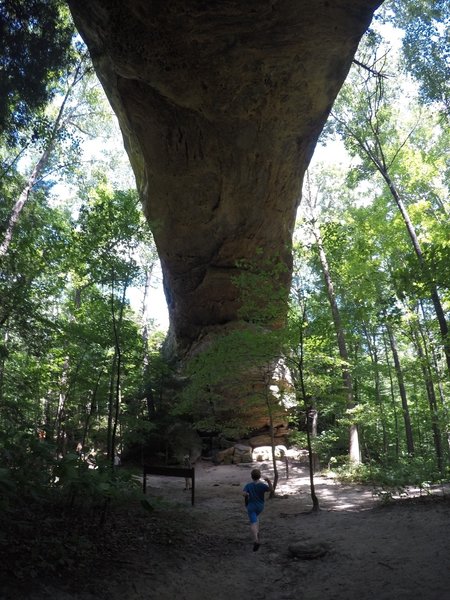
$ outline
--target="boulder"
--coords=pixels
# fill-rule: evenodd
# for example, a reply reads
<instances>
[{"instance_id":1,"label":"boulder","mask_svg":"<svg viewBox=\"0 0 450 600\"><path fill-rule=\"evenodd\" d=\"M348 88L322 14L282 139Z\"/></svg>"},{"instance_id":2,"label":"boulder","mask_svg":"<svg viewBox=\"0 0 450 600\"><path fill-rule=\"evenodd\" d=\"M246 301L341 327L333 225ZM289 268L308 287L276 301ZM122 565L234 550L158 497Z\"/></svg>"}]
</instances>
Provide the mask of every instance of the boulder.
<instances>
[{"instance_id":1,"label":"boulder","mask_svg":"<svg viewBox=\"0 0 450 600\"><path fill-rule=\"evenodd\" d=\"M271 444L271 438L270 434L260 434L249 439L249 444L253 449L257 447L268 446L272 445Z\"/></svg>"},{"instance_id":2,"label":"boulder","mask_svg":"<svg viewBox=\"0 0 450 600\"><path fill-rule=\"evenodd\" d=\"M248 444L253 448L260 446L264 446L271 445L271 438L270 433L260 433L251 437L248 441ZM279 428L274 428L274 440L276 445L287 445L288 441L287 433L288 433L287 427L280 426Z\"/></svg>"},{"instance_id":3,"label":"boulder","mask_svg":"<svg viewBox=\"0 0 450 600\"><path fill-rule=\"evenodd\" d=\"M306 462L308 461L308 451L305 449L303 449L295 447L290 447L292 448L287 449L286 454L287 457L293 461Z\"/></svg>"},{"instance_id":4,"label":"boulder","mask_svg":"<svg viewBox=\"0 0 450 600\"><path fill-rule=\"evenodd\" d=\"M325 542L315 542L301 541L299 542L294 542L289 545L288 548L289 555L293 558L297 559L308 560L319 558L323 556L329 552L330 548L329 544Z\"/></svg>"},{"instance_id":5,"label":"boulder","mask_svg":"<svg viewBox=\"0 0 450 600\"><path fill-rule=\"evenodd\" d=\"M215 457L215 462L219 464L231 464L232 462L233 457L234 453L234 447L230 447L225 449L218 452L217 453Z\"/></svg>"},{"instance_id":6,"label":"boulder","mask_svg":"<svg viewBox=\"0 0 450 600\"><path fill-rule=\"evenodd\" d=\"M253 449L252 455L253 461L261 462L264 461L273 460L272 455L272 446L262 446ZM287 447L278 444L275 448L275 459L283 459L286 455Z\"/></svg>"},{"instance_id":7,"label":"boulder","mask_svg":"<svg viewBox=\"0 0 450 600\"><path fill-rule=\"evenodd\" d=\"M252 451L251 447L241 444L235 444L234 446L227 448L216 453L215 458L215 462L218 464L231 464L252 463Z\"/></svg>"},{"instance_id":8,"label":"boulder","mask_svg":"<svg viewBox=\"0 0 450 600\"><path fill-rule=\"evenodd\" d=\"M236 444L234 447L235 451L234 453L233 460L234 464L248 463L252 463L252 447L241 444Z\"/></svg>"}]
</instances>

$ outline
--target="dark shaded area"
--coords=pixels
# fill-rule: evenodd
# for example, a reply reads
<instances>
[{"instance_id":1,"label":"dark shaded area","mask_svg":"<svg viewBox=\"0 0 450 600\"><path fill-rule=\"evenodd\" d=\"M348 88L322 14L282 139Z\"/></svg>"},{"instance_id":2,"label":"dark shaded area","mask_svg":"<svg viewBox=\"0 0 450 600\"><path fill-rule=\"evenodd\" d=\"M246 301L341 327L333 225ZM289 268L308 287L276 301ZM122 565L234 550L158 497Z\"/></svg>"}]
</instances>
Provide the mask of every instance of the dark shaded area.
<instances>
[{"instance_id":1,"label":"dark shaded area","mask_svg":"<svg viewBox=\"0 0 450 600\"><path fill-rule=\"evenodd\" d=\"M58 75L71 58L71 41L74 34L73 26L64 3L59 0L3 0L0 4L0 38L1 42L0 65L0 133L7 131L11 141L16 142L20 131L34 121L35 135L39 136L42 128L45 124L36 119L34 112L45 105L53 95L58 81Z\"/></svg>"}]
</instances>

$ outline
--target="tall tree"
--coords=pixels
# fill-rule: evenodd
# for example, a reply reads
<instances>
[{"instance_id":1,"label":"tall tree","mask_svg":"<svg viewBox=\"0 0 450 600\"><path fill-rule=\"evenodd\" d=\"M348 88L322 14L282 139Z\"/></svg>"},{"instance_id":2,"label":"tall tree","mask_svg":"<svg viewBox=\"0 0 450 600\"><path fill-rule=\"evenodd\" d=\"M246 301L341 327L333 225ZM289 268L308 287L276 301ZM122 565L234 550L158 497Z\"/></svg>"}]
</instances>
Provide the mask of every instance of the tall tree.
<instances>
[{"instance_id":1,"label":"tall tree","mask_svg":"<svg viewBox=\"0 0 450 600\"><path fill-rule=\"evenodd\" d=\"M342 375L347 395L347 406L350 411L355 408L355 403L353 387L353 381L350 369L350 363L345 334L335 293L330 268L319 228L314 226L313 233L316 243L328 298L330 304L332 316L336 334L339 353L342 363ZM350 427L349 438L349 454L351 461L357 464L361 461L360 454L358 427L356 423L352 423Z\"/></svg>"},{"instance_id":2,"label":"tall tree","mask_svg":"<svg viewBox=\"0 0 450 600\"><path fill-rule=\"evenodd\" d=\"M365 69L360 78L360 89L347 85L341 95L341 100L333 112L336 128L343 136L350 151L360 156L363 162L363 168L381 175L402 217L418 262L420 272L433 304L441 335L448 370L450 375L450 341L448 325L436 283L434 271L424 252L395 176L395 168L413 131L411 129L402 139L402 134L395 126L393 111L386 96L385 76L380 71L386 63L386 57L373 60L369 76Z\"/></svg>"},{"instance_id":3,"label":"tall tree","mask_svg":"<svg viewBox=\"0 0 450 600\"><path fill-rule=\"evenodd\" d=\"M70 75L59 107L53 121L48 123L48 129L37 141L42 150L31 170L30 174L26 177L23 188L12 208L5 227L3 239L0 244L0 260L8 251L11 241L14 229L19 219L26 202L27 202L33 189L40 183L43 176L51 164L52 154L59 139L67 138L70 134L68 125L73 118L74 109L68 104L75 88L86 74L86 71L89 67L85 57L81 57L74 70Z\"/></svg>"},{"instance_id":4,"label":"tall tree","mask_svg":"<svg viewBox=\"0 0 450 600\"><path fill-rule=\"evenodd\" d=\"M347 398L347 407L350 413L355 407L354 393L350 362L345 333L337 300L331 271L320 229L320 224L318 223L314 214L316 210L313 204L317 201L313 197L309 175L306 180L306 189L304 192L304 203L307 221L309 230L314 239L318 254L323 278L325 285L326 293L331 310L342 368L342 376ZM357 465L361 460L361 454L360 450L358 428L357 424L354 422L350 424L349 437L349 452L350 460ZM322 190L318 189L316 194L320 195Z\"/></svg>"},{"instance_id":5,"label":"tall tree","mask_svg":"<svg viewBox=\"0 0 450 600\"><path fill-rule=\"evenodd\" d=\"M305 305L299 306L300 310L294 318L292 312L289 316L289 328L291 332L295 328L298 338L295 344L289 343L286 355L286 361L292 377L297 398L298 406L303 408L306 416L306 427L307 443L309 462L309 474L311 497L313 504L313 512L319 511L319 501L316 492L314 478L315 467L317 460L317 455L313 447L311 438L316 433L311 426L311 421L317 417L317 411L308 401L307 389L305 382L305 356L304 329L306 326L306 316ZM290 337L291 343L294 339Z\"/></svg>"},{"instance_id":6,"label":"tall tree","mask_svg":"<svg viewBox=\"0 0 450 600\"><path fill-rule=\"evenodd\" d=\"M406 442L408 454L412 456L414 455L415 451L414 441L410 414L406 392L403 370L401 364L396 340L393 331L392 326L389 322L386 316L386 329L391 349L398 386L402 404L402 409L405 428Z\"/></svg>"}]
</instances>

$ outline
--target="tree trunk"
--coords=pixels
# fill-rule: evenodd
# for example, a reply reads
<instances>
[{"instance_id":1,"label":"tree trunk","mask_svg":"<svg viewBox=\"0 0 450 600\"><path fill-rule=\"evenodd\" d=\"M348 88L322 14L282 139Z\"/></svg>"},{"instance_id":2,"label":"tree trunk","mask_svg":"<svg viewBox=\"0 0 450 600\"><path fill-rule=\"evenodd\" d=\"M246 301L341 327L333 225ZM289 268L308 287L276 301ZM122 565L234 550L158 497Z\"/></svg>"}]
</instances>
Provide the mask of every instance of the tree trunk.
<instances>
[{"instance_id":1,"label":"tree trunk","mask_svg":"<svg viewBox=\"0 0 450 600\"><path fill-rule=\"evenodd\" d=\"M423 376L430 410L434 444L438 469L442 475L443 473L443 459L442 436L440 428L437 401L429 362L417 333L411 325L411 334L414 345L415 345Z\"/></svg>"},{"instance_id":2,"label":"tree trunk","mask_svg":"<svg viewBox=\"0 0 450 600\"><path fill-rule=\"evenodd\" d=\"M303 406L306 412L306 427L309 464L310 493L313 504L312 512L317 512L320 510L318 497L316 495L314 479L314 465L313 450L311 440L311 435L308 422L308 414L309 408L307 400L306 390L304 376L304 332L303 330L306 319L306 307L303 305L302 317L300 326L299 353L298 362L296 366L296 373L297 377L296 386L296 396L300 391L301 397L301 402L297 402L298 406L304 405Z\"/></svg>"},{"instance_id":3,"label":"tree trunk","mask_svg":"<svg viewBox=\"0 0 450 600\"><path fill-rule=\"evenodd\" d=\"M84 424L82 438L81 442L83 450L85 446L89 432L90 422L95 411L97 407L97 396L101 378L104 373L104 369L100 369L97 380L93 389L91 393L90 405L88 413Z\"/></svg>"},{"instance_id":4,"label":"tree trunk","mask_svg":"<svg viewBox=\"0 0 450 600\"><path fill-rule=\"evenodd\" d=\"M313 232L319 253L320 262L325 283L327 295L331 308L332 316L336 334L339 353L342 364L342 376L347 396L347 408L351 411L355 406L352 377L350 369L349 359L345 337L339 310L335 295L333 283L329 267L320 232L318 228L314 228ZM358 464L361 460L358 427L356 423L350 424L349 439L349 454L351 462Z\"/></svg>"},{"instance_id":5,"label":"tree trunk","mask_svg":"<svg viewBox=\"0 0 450 600\"><path fill-rule=\"evenodd\" d=\"M58 134L65 125L63 117L66 105L74 87L81 80L80 74L82 63L81 60L75 71L72 82L69 86L64 97L57 115L52 127L51 132L40 157L33 168L25 186L20 194L18 199L14 205L7 223L3 240L0 246L0 258L7 254L11 242L14 229L20 217L22 211L34 187L47 167L51 154L54 149Z\"/></svg>"},{"instance_id":6,"label":"tree trunk","mask_svg":"<svg viewBox=\"0 0 450 600\"><path fill-rule=\"evenodd\" d=\"M112 321L115 346L116 368L114 376L115 381L114 408L114 413L112 416L112 427L111 434L110 453L109 457L113 467L116 451L116 436L119 419L121 400L121 381L122 359L122 352L120 340L120 336L126 297L128 286L128 279L123 283L123 287L118 319L116 316L114 305L114 276L113 274L112 283L111 303Z\"/></svg>"},{"instance_id":7,"label":"tree trunk","mask_svg":"<svg viewBox=\"0 0 450 600\"><path fill-rule=\"evenodd\" d=\"M34 167L30 175L24 188L18 198L13 207L7 223L3 240L0 245L0 258L7 254L11 242L14 229L18 221L24 206L27 201L32 190L47 165L50 155L51 146L47 146L40 158Z\"/></svg>"},{"instance_id":8,"label":"tree trunk","mask_svg":"<svg viewBox=\"0 0 450 600\"><path fill-rule=\"evenodd\" d=\"M59 385L59 393L58 404L53 429L53 433L56 439L57 449L57 454L63 456L64 454L65 445L64 440L65 433L64 428L64 422L65 406L69 390L68 380L69 362L69 358L66 356L62 369Z\"/></svg>"},{"instance_id":9,"label":"tree trunk","mask_svg":"<svg viewBox=\"0 0 450 600\"><path fill-rule=\"evenodd\" d=\"M434 345L432 342L433 337L426 324L426 313L422 301L419 299L419 303L422 314L423 322L419 321L419 329L426 355L431 354L431 359L429 358L428 362L433 365L433 368L436 375L440 401L442 408L446 416L446 422L450 424L449 414L450 414L448 401L447 403L442 382L443 376L441 369L439 367ZM430 340L429 344L427 344L426 340ZM450 436L447 441L450 442ZM449 437L450 435L450 431L448 431Z\"/></svg>"},{"instance_id":10,"label":"tree trunk","mask_svg":"<svg viewBox=\"0 0 450 600\"><path fill-rule=\"evenodd\" d=\"M279 473L277 464L276 459L276 447L274 435L273 416L271 406L270 404L271 400L269 394L266 399L267 401L267 405L269 417L270 437L271 443L272 457L272 461L274 473L273 489L275 491L278 484L279 477ZM274 493L270 496L273 497Z\"/></svg>"},{"instance_id":11,"label":"tree trunk","mask_svg":"<svg viewBox=\"0 0 450 600\"><path fill-rule=\"evenodd\" d=\"M386 426L386 419L383 404L381 397L380 375L379 366L378 353L375 336L373 336L373 340L364 324L364 332L373 369L375 392L375 400L379 410L381 426L382 426L383 450L384 457L387 457L388 448L388 444Z\"/></svg>"},{"instance_id":12,"label":"tree trunk","mask_svg":"<svg viewBox=\"0 0 450 600\"><path fill-rule=\"evenodd\" d=\"M113 463L114 458L112 434L113 428L114 400L115 389L116 385L117 363L117 349L115 348L110 367L109 381L108 404L107 427L107 456L109 461Z\"/></svg>"},{"instance_id":13,"label":"tree trunk","mask_svg":"<svg viewBox=\"0 0 450 600\"><path fill-rule=\"evenodd\" d=\"M3 404L4 382L5 369L5 365L8 354L8 350L9 330L5 329L3 336L3 340L0 344L0 406L4 405Z\"/></svg>"},{"instance_id":14,"label":"tree trunk","mask_svg":"<svg viewBox=\"0 0 450 600\"><path fill-rule=\"evenodd\" d=\"M148 301L149 293L153 270L153 265L150 265L146 270L145 282L143 298L141 310L141 317L143 326L142 331L142 339L144 351L143 360L143 378L145 385L146 400L148 415L150 419L154 419L156 414L155 400L152 386L152 382L150 378L150 361L148 345L147 305Z\"/></svg>"},{"instance_id":15,"label":"tree trunk","mask_svg":"<svg viewBox=\"0 0 450 600\"><path fill-rule=\"evenodd\" d=\"M398 460L400 453L400 448L399 425L397 413L397 408L395 398L394 387L394 383L392 373L391 364L389 358L388 346L384 332L383 335L383 343L386 362L389 380L390 388L390 393L393 411L394 416L395 438L395 445L396 451L395 455Z\"/></svg>"},{"instance_id":16,"label":"tree trunk","mask_svg":"<svg viewBox=\"0 0 450 600\"><path fill-rule=\"evenodd\" d=\"M307 407L307 433L309 433L310 439L308 443L308 448L311 452L313 473L320 471L320 464L319 457L317 453L313 447L312 440L317 437L318 419L318 410L313 406L311 405Z\"/></svg>"},{"instance_id":17,"label":"tree trunk","mask_svg":"<svg viewBox=\"0 0 450 600\"><path fill-rule=\"evenodd\" d=\"M414 447L414 443L409 410L404 382L403 373L400 362L395 338L393 334L392 329L386 318L386 331L387 331L394 363L394 364L402 405L405 430L407 449L409 455L413 456L415 452Z\"/></svg>"}]
</instances>

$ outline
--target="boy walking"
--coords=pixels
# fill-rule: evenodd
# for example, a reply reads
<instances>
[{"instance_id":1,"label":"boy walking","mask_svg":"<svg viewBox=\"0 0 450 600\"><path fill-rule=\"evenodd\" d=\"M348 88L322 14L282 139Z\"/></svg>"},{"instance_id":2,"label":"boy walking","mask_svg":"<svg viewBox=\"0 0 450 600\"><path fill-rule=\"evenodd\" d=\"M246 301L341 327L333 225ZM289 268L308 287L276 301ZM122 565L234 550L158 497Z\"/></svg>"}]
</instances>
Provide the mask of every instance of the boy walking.
<instances>
[{"instance_id":1,"label":"boy walking","mask_svg":"<svg viewBox=\"0 0 450 600\"><path fill-rule=\"evenodd\" d=\"M273 492L273 487L270 479L264 478L265 483L261 482L261 473L259 469L253 469L251 473L252 482L246 484L243 489L243 493L250 522L250 527L253 539L253 551L257 551L260 547L259 534L259 516L264 509L265 495L266 492Z\"/></svg>"}]
</instances>

